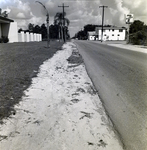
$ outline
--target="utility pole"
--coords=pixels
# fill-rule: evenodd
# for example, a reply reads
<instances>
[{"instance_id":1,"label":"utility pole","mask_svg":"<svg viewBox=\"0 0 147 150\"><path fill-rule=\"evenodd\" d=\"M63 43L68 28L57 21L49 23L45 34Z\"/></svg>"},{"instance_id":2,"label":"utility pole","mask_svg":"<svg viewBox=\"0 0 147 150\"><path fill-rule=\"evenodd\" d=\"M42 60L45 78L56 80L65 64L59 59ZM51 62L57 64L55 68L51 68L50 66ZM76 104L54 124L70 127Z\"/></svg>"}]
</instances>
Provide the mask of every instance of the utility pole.
<instances>
[{"instance_id":1,"label":"utility pole","mask_svg":"<svg viewBox=\"0 0 147 150\"><path fill-rule=\"evenodd\" d=\"M102 25L101 38L101 43L103 40L103 30L104 18L104 8L108 8L108 6L103 6L99 6L100 9L102 7Z\"/></svg>"},{"instance_id":2,"label":"utility pole","mask_svg":"<svg viewBox=\"0 0 147 150\"><path fill-rule=\"evenodd\" d=\"M47 26L47 48L51 47L50 46L50 40L49 33L50 35L49 28L49 13L45 6L39 1L35 1L40 4L41 4L46 11L46 15L47 19L46 18Z\"/></svg>"},{"instance_id":3,"label":"utility pole","mask_svg":"<svg viewBox=\"0 0 147 150\"><path fill-rule=\"evenodd\" d=\"M64 12L65 14L64 9L65 7L69 7L70 6L65 6L63 2L62 6L58 6L58 7L62 7L63 9L63 16L62 14L63 20L63 33L64 37L63 35L64 42L66 42L66 38L65 33L66 35L65 30L65 23Z\"/></svg>"}]
</instances>

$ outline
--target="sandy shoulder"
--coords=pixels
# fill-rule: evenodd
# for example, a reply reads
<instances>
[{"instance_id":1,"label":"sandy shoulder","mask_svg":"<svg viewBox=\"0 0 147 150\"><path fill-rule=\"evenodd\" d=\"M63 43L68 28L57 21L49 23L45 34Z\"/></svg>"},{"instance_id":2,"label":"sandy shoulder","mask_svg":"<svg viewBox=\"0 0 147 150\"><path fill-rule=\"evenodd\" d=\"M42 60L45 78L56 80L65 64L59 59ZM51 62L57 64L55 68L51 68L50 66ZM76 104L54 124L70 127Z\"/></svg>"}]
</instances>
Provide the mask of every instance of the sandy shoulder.
<instances>
[{"instance_id":1,"label":"sandy shoulder","mask_svg":"<svg viewBox=\"0 0 147 150\"><path fill-rule=\"evenodd\" d=\"M63 50L58 52L50 59L44 62L44 64L40 66L40 71L37 77L33 78L31 86L24 92L25 94L22 98L22 100L19 104L15 106L16 114L7 119L4 124L0 126L0 149L5 150L99 150L122 150L121 142L120 142L118 137L115 133L112 125L106 114L101 102L86 72L84 64L79 65L75 67L68 63L67 59L72 55L72 51L77 51L76 47L73 43L69 42L63 46Z\"/></svg>"},{"instance_id":2,"label":"sandy shoulder","mask_svg":"<svg viewBox=\"0 0 147 150\"><path fill-rule=\"evenodd\" d=\"M129 50L138 52L147 53L147 46L136 45L124 44L107 44L107 45L116 47L123 48Z\"/></svg>"}]
</instances>

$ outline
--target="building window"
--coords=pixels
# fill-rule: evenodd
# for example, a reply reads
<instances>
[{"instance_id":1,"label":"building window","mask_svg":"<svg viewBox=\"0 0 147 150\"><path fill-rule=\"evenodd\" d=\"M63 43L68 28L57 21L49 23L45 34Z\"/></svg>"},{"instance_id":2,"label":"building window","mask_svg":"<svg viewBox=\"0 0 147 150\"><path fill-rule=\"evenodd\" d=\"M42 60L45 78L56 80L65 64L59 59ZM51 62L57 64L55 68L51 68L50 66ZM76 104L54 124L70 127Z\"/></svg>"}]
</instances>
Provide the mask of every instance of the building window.
<instances>
[{"instance_id":1,"label":"building window","mask_svg":"<svg viewBox=\"0 0 147 150\"><path fill-rule=\"evenodd\" d=\"M111 30L114 31L114 29Z\"/></svg>"},{"instance_id":2,"label":"building window","mask_svg":"<svg viewBox=\"0 0 147 150\"><path fill-rule=\"evenodd\" d=\"M123 29L119 29L119 32L123 32Z\"/></svg>"},{"instance_id":3,"label":"building window","mask_svg":"<svg viewBox=\"0 0 147 150\"><path fill-rule=\"evenodd\" d=\"M114 34L111 35L114 36Z\"/></svg>"},{"instance_id":4,"label":"building window","mask_svg":"<svg viewBox=\"0 0 147 150\"><path fill-rule=\"evenodd\" d=\"M120 36L119 33L118 36Z\"/></svg>"},{"instance_id":5,"label":"building window","mask_svg":"<svg viewBox=\"0 0 147 150\"><path fill-rule=\"evenodd\" d=\"M105 33L104 36L107 36Z\"/></svg>"}]
</instances>

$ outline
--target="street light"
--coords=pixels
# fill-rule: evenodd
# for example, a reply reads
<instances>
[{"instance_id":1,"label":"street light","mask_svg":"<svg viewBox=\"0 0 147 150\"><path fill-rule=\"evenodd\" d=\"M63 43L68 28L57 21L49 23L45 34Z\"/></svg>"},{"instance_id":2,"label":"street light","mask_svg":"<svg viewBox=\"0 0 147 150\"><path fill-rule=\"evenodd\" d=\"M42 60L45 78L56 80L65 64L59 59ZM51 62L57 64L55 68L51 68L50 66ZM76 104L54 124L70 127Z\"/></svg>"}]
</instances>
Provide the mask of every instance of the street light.
<instances>
[{"instance_id":1,"label":"street light","mask_svg":"<svg viewBox=\"0 0 147 150\"><path fill-rule=\"evenodd\" d=\"M47 26L47 48L51 47L50 46L50 42L49 33L49 14L47 9L46 8L41 2L37 1L36 2L40 4L41 4L46 11L47 20L46 18Z\"/></svg>"}]
</instances>

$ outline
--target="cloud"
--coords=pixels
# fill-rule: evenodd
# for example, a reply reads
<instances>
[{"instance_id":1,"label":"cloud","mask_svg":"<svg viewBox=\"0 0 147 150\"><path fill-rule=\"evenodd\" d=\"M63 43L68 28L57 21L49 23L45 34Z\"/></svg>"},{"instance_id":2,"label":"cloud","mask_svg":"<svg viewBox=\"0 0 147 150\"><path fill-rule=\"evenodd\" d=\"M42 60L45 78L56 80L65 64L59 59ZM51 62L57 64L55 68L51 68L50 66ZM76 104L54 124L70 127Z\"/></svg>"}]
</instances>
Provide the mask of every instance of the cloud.
<instances>
[{"instance_id":1,"label":"cloud","mask_svg":"<svg viewBox=\"0 0 147 150\"><path fill-rule=\"evenodd\" d=\"M129 14L130 13L129 9L128 9L124 6L123 6L122 2L123 4L123 2L119 0L115 0L115 8L109 8L110 12L112 16L111 19L113 24L116 25L122 25L122 27L125 23L125 14Z\"/></svg>"},{"instance_id":2,"label":"cloud","mask_svg":"<svg viewBox=\"0 0 147 150\"><path fill-rule=\"evenodd\" d=\"M29 2L25 2L24 4L21 0L2 0L0 3L3 7L4 8L8 10L10 10L9 13L9 17L15 19L29 19L33 17L29 4Z\"/></svg>"},{"instance_id":3,"label":"cloud","mask_svg":"<svg viewBox=\"0 0 147 150\"><path fill-rule=\"evenodd\" d=\"M145 17L147 14L147 1L145 0L134 0L132 4L132 2L127 0L123 0L123 5L128 8L129 8L130 12L130 13L134 14L134 18L137 19L141 20L145 22L147 25L147 17Z\"/></svg>"},{"instance_id":4,"label":"cloud","mask_svg":"<svg viewBox=\"0 0 147 150\"><path fill-rule=\"evenodd\" d=\"M16 17L21 19L25 19L27 17L23 14L25 13L20 13L22 12L18 13Z\"/></svg>"}]
</instances>

